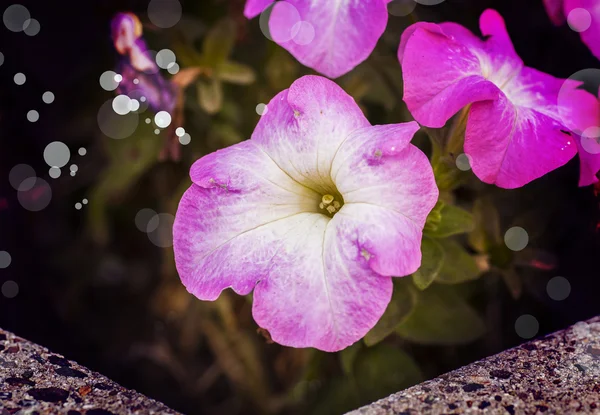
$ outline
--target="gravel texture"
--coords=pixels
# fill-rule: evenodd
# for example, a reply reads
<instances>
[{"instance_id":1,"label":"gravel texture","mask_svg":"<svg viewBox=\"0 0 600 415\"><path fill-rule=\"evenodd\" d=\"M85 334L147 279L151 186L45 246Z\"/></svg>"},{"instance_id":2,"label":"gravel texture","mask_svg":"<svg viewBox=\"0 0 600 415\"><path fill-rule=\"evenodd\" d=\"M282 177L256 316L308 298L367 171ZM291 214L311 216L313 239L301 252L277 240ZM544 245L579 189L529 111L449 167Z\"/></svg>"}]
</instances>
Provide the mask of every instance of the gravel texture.
<instances>
[{"instance_id":1,"label":"gravel texture","mask_svg":"<svg viewBox=\"0 0 600 415\"><path fill-rule=\"evenodd\" d=\"M351 415L380 415L389 414L402 415L433 414L477 414L481 413L498 414L600 414L600 316L585 322L580 322L569 328L505 351L395 394L352 412Z\"/></svg>"},{"instance_id":2,"label":"gravel texture","mask_svg":"<svg viewBox=\"0 0 600 415\"><path fill-rule=\"evenodd\" d=\"M134 391L126 389L105 377L59 355L52 353L45 348L18 337L13 334L0 329L0 415L16 414L21 415L63 414L72 415L169 414L179 414L162 404Z\"/></svg>"}]
</instances>

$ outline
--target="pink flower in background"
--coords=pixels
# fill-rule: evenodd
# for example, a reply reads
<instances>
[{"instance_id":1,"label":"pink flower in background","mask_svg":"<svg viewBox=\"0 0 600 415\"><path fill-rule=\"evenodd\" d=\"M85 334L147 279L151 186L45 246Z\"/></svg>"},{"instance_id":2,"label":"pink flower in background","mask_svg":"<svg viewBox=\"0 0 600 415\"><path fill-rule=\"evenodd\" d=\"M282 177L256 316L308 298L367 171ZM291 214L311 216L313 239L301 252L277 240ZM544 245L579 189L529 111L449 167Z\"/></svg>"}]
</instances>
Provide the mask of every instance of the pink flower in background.
<instances>
[{"instance_id":1,"label":"pink flower in background","mask_svg":"<svg viewBox=\"0 0 600 415\"><path fill-rule=\"evenodd\" d=\"M580 177L579 186L586 186L598 182L597 174L600 170L600 90L598 100L588 100L586 109L578 114L576 121L581 129L578 133L577 140L580 162Z\"/></svg>"},{"instance_id":2,"label":"pink flower in background","mask_svg":"<svg viewBox=\"0 0 600 415\"><path fill-rule=\"evenodd\" d=\"M576 142L564 123L586 108L592 95L579 88L580 82L559 79L525 66L514 50L501 16L495 10L486 10L479 19L484 41L461 26L453 23L432 24L428 23L417 23L406 29L402 36L399 54L404 80L404 99L415 120L428 127L441 127L455 114L469 104L464 149L470 157L473 171L482 181L506 188L519 187L561 166L571 159L577 152ZM557 99L559 91L563 94L563 104L559 110Z\"/></svg>"},{"instance_id":3,"label":"pink flower in background","mask_svg":"<svg viewBox=\"0 0 600 415\"><path fill-rule=\"evenodd\" d=\"M596 57L600 60L600 1L596 0L543 0L549 16L553 23L558 26L564 24L566 20L570 27L575 31L579 32L582 40Z\"/></svg>"},{"instance_id":4,"label":"pink flower in background","mask_svg":"<svg viewBox=\"0 0 600 415\"><path fill-rule=\"evenodd\" d=\"M374 326L384 312L392 294L392 276L405 276L415 271L421 263L420 243L426 218L437 201L438 193L428 158L409 142L419 127L415 122L372 127L353 99L334 83L322 77L305 76L272 99L249 140L201 158L191 168L192 185L181 199L174 227L174 246L177 269L187 290L202 300L215 300L226 287L241 295L249 294L254 288L253 315L259 326L269 331L273 340L287 346L316 348L327 351L340 350L359 340Z\"/></svg>"},{"instance_id":5,"label":"pink flower in background","mask_svg":"<svg viewBox=\"0 0 600 415\"><path fill-rule=\"evenodd\" d=\"M273 7L269 20L270 33L274 41L286 49L301 63L329 77L334 78L344 75L366 59L372 52L385 29L388 17L387 4L390 0L343 0L339 1L319 0L289 0L277 2ZM249 18L253 18L265 10L274 1L264 0L247 0L244 14Z\"/></svg>"}]
</instances>

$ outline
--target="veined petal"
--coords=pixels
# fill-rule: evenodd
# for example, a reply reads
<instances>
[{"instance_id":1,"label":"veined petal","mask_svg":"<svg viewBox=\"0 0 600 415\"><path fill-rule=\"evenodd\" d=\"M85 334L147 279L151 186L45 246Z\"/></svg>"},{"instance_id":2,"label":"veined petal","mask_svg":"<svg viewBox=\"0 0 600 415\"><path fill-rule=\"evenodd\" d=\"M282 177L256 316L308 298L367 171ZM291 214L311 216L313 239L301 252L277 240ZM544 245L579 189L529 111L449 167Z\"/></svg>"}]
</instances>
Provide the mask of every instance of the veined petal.
<instances>
[{"instance_id":1,"label":"veined petal","mask_svg":"<svg viewBox=\"0 0 600 415\"><path fill-rule=\"evenodd\" d=\"M382 0L286 0L298 10L301 22L287 12L286 7L274 6L269 23L273 39L292 54L303 64L331 78L336 78L348 72L369 56L386 27L388 16L386 1ZM278 33L286 33L280 37ZM290 29L292 36L290 40Z\"/></svg>"},{"instance_id":2,"label":"veined petal","mask_svg":"<svg viewBox=\"0 0 600 415\"><path fill-rule=\"evenodd\" d=\"M244 15L249 19L253 18L257 16L263 12L269 5L273 3L274 0L247 0L245 6L244 11Z\"/></svg>"},{"instance_id":3,"label":"veined petal","mask_svg":"<svg viewBox=\"0 0 600 415\"><path fill-rule=\"evenodd\" d=\"M268 330L273 340L284 345L296 347L314 347L326 351L335 351L343 349L360 339L374 326L385 310L391 298L392 288L391 278L378 276L364 263L357 261L358 250L344 226L340 226L337 214L332 220L322 215L315 215L316 221L298 229L294 241L289 243L274 259L268 277L260 281L254 292L253 315L257 323Z\"/></svg>"},{"instance_id":4,"label":"veined petal","mask_svg":"<svg viewBox=\"0 0 600 415\"><path fill-rule=\"evenodd\" d=\"M351 235L360 255L359 259L366 262L377 274L389 276L403 276L412 273L421 265L420 243L426 218L438 199L438 193L432 169L426 156L417 148L410 144L410 140L419 127L417 123L413 123L367 127L354 131L341 146L332 165L331 176L344 199L344 205L335 217L346 229L352 229Z\"/></svg>"},{"instance_id":5,"label":"veined petal","mask_svg":"<svg viewBox=\"0 0 600 415\"><path fill-rule=\"evenodd\" d=\"M499 91L493 83L485 79L481 61L475 53L452 35L446 35L442 26L428 25L421 25L414 30L408 29L408 34L403 36L399 53L402 65L404 84L404 100L414 118L423 125L437 128L442 127L448 119L465 106L473 102L497 98ZM447 26L451 28L457 25Z\"/></svg>"},{"instance_id":6,"label":"veined petal","mask_svg":"<svg viewBox=\"0 0 600 415\"><path fill-rule=\"evenodd\" d=\"M564 128L560 122L536 110L513 105L503 94L498 100L473 103L471 107L467 124L464 150L472 159L471 165L474 173L483 181L505 188L514 188L522 186L565 164L576 154L576 144L573 137Z\"/></svg>"},{"instance_id":7,"label":"veined petal","mask_svg":"<svg viewBox=\"0 0 600 415\"><path fill-rule=\"evenodd\" d=\"M174 245L177 267L183 283L189 291L201 299L215 300L223 289L231 287L240 294L248 294L262 275L260 267L268 264L288 230L304 217L317 210L318 195L292 180L274 164L270 158L250 140L203 157L192 166L191 174L194 184L185 194L180 203L174 226ZM237 264L246 270L232 273L231 264ZM247 252L251 246L255 247L254 254Z\"/></svg>"},{"instance_id":8,"label":"veined petal","mask_svg":"<svg viewBox=\"0 0 600 415\"><path fill-rule=\"evenodd\" d=\"M326 185L331 184L330 175L331 163L338 148L350 133L358 128L370 125L354 100L333 82L321 77L305 76L294 82L289 89L277 95L268 105L268 110L261 118L252 136L252 140L268 154L279 167L295 180L317 191L329 191Z\"/></svg>"}]
</instances>

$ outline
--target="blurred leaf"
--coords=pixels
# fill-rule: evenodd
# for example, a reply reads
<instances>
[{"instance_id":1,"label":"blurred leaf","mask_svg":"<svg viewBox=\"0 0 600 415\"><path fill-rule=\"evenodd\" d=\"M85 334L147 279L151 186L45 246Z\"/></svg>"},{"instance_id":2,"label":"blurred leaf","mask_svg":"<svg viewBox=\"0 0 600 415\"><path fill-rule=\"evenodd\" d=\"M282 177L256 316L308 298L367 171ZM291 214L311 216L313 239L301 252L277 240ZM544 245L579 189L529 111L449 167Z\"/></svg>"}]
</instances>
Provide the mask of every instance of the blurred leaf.
<instances>
[{"instance_id":1,"label":"blurred leaf","mask_svg":"<svg viewBox=\"0 0 600 415\"><path fill-rule=\"evenodd\" d=\"M232 50L235 43L236 33L236 27L234 23L231 19L226 18L216 23L209 31L204 39L203 48L203 55L209 65L214 66L226 61Z\"/></svg>"},{"instance_id":2,"label":"blurred leaf","mask_svg":"<svg viewBox=\"0 0 600 415\"><path fill-rule=\"evenodd\" d=\"M522 294L523 290L523 284L522 280L513 268L502 270L501 271L502 278L512 298L516 300L520 298Z\"/></svg>"},{"instance_id":3,"label":"blurred leaf","mask_svg":"<svg viewBox=\"0 0 600 415\"><path fill-rule=\"evenodd\" d=\"M481 275L483 266L478 264L478 260L466 251L461 244L454 240L450 239L444 239L439 241L445 253L445 260L436 278L436 282L447 284L456 284L476 279Z\"/></svg>"},{"instance_id":4,"label":"blurred leaf","mask_svg":"<svg viewBox=\"0 0 600 415\"><path fill-rule=\"evenodd\" d=\"M421 381L423 378L421 371L415 361L407 353L396 347L385 344L380 344L374 347L363 349L359 354L354 365L354 377L356 381L362 402L371 402L389 395L411 386Z\"/></svg>"},{"instance_id":5,"label":"blurred leaf","mask_svg":"<svg viewBox=\"0 0 600 415\"><path fill-rule=\"evenodd\" d=\"M328 415L345 413L359 407L362 403L358 394L356 386L351 377L340 377L330 380L319 395L316 401L316 407L312 408L309 413L313 415Z\"/></svg>"},{"instance_id":6,"label":"blurred leaf","mask_svg":"<svg viewBox=\"0 0 600 415\"><path fill-rule=\"evenodd\" d=\"M441 200L438 200L426 219L426 222L424 226L424 233L427 234L431 232L436 230L441 220L441 212L444 206L445 206L445 202Z\"/></svg>"},{"instance_id":7,"label":"blurred leaf","mask_svg":"<svg viewBox=\"0 0 600 415\"><path fill-rule=\"evenodd\" d=\"M234 84L243 85L247 85L252 83L256 80L255 74L252 68L246 65L233 62L223 62L218 64L216 70L217 76L220 80Z\"/></svg>"},{"instance_id":8,"label":"blurred leaf","mask_svg":"<svg viewBox=\"0 0 600 415\"><path fill-rule=\"evenodd\" d=\"M200 107L210 114L214 114L220 111L223 104L223 93L220 81L213 79L200 79L197 83L197 90L199 103Z\"/></svg>"},{"instance_id":9,"label":"blurred leaf","mask_svg":"<svg viewBox=\"0 0 600 415\"><path fill-rule=\"evenodd\" d=\"M474 309L454 291L446 287L434 285L428 289L419 293L415 310L396 330L399 335L416 343L438 345L449 345L469 343L482 335L485 331L484 322Z\"/></svg>"},{"instance_id":10,"label":"blurred leaf","mask_svg":"<svg viewBox=\"0 0 600 415\"><path fill-rule=\"evenodd\" d=\"M234 127L229 124L215 123L211 131L211 141L213 140L217 142L218 147L226 147L241 142L244 138L240 134Z\"/></svg>"},{"instance_id":11,"label":"blurred leaf","mask_svg":"<svg viewBox=\"0 0 600 415\"><path fill-rule=\"evenodd\" d=\"M184 90L188 86L195 81L202 71L202 69L197 67L191 67L182 69L170 79L172 82L177 85Z\"/></svg>"},{"instance_id":12,"label":"blurred leaf","mask_svg":"<svg viewBox=\"0 0 600 415\"><path fill-rule=\"evenodd\" d=\"M473 215L465 210L454 205L444 204L439 212L441 217L440 221L434 229L429 229L425 231L428 236L436 238L445 238L452 235L471 231L474 227Z\"/></svg>"},{"instance_id":13,"label":"blurred leaf","mask_svg":"<svg viewBox=\"0 0 600 415\"><path fill-rule=\"evenodd\" d=\"M436 278L444 262L445 253L441 245L433 239L423 236L421 247L422 257L421 265L419 268L413 275L413 283L421 290L426 289Z\"/></svg>"},{"instance_id":14,"label":"blurred leaf","mask_svg":"<svg viewBox=\"0 0 600 415\"><path fill-rule=\"evenodd\" d=\"M348 376L352 373L353 367L356 357L362 348L362 343L359 341L348 347L340 352L339 351L339 356L341 367Z\"/></svg>"},{"instance_id":15,"label":"blurred leaf","mask_svg":"<svg viewBox=\"0 0 600 415\"><path fill-rule=\"evenodd\" d=\"M371 346L381 341L391 334L400 323L406 319L413 309L415 302L414 295L408 284L395 283L392 298L386 310L376 325L364 336L364 341L367 346Z\"/></svg>"},{"instance_id":16,"label":"blurred leaf","mask_svg":"<svg viewBox=\"0 0 600 415\"><path fill-rule=\"evenodd\" d=\"M172 49L177 57L177 61L184 67L201 67L205 66L205 61L200 52L194 48L191 44L186 43L182 41L174 42Z\"/></svg>"},{"instance_id":17,"label":"blurred leaf","mask_svg":"<svg viewBox=\"0 0 600 415\"><path fill-rule=\"evenodd\" d=\"M502 243L502 237L500 229L500 221L498 212L495 206L489 198L482 198L476 200L473 207L473 215L475 226L468 236L469 244L477 251L481 253L487 252L491 246Z\"/></svg>"},{"instance_id":18,"label":"blurred leaf","mask_svg":"<svg viewBox=\"0 0 600 415\"><path fill-rule=\"evenodd\" d=\"M106 138L107 152L110 158L110 164L103 173L102 177L92 191L87 217L92 237L97 243L106 243L109 237L108 233L109 225L106 211L111 199L118 196L122 196L145 172L158 162L158 156L163 144L163 137L155 135L147 125L141 124L131 137L119 140Z\"/></svg>"},{"instance_id":19,"label":"blurred leaf","mask_svg":"<svg viewBox=\"0 0 600 415\"><path fill-rule=\"evenodd\" d=\"M275 91L279 91L288 88L298 76L298 64L286 50L278 47L274 49L266 64L265 73L269 86Z\"/></svg>"}]
</instances>

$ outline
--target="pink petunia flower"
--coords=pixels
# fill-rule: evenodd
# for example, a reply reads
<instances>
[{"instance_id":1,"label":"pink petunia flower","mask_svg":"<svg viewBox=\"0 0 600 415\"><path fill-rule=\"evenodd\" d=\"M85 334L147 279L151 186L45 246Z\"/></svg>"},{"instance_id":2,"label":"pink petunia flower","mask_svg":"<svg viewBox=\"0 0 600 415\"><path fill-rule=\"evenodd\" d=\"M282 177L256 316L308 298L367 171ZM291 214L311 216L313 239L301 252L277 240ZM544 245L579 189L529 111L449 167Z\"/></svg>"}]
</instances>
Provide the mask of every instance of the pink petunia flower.
<instances>
[{"instance_id":1,"label":"pink petunia flower","mask_svg":"<svg viewBox=\"0 0 600 415\"><path fill-rule=\"evenodd\" d=\"M192 185L181 199L174 226L174 251L179 274L188 291L202 300L215 300L226 287L241 295L253 293L253 316L258 325L268 331L275 342L292 347L313 347L327 351L338 351L357 341L371 329L382 315L392 295L392 276L405 276L415 271L421 263L420 241L427 215L436 203L438 192L427 156L409 142L419 127L416 122L372 127L353 99L334 83L322 77L305 76L272 99L249 140L200 158L191 168Z\"/></svg>"},{"instance_id":2,"label":"pink petunia flower","mask_svg":"<svg viewBox=\"0 0 600 415\"><path fill-rule=\"evenodd\" d=\"M596 57L600 60L600 1L596 0L543 0L549 16L553 23L558 26L564 24L566 20L572 29L579 32L582 40Z\"/></svg>"},{"instance_id":3,"label":"pink petunia flower","mask_svg":"<svg viewBox=\"0 0 600 415\"><path fill-rule=\"evenodd\" d=\"M576 143L564 123L586 107L593 96L578 88L580 84L575 81L559 79L525 66L514 50L501 16L495 10L487 10L481 15L480 25L484 41L456 23L417 23L406 29L402 36L399 52L399 59L402 65L404 82L404 100L415 119L425 126L440 128L455 114L469 104L464 147L465 153L470 156L473 171L482 181L506 188L519 187L565 164L577 153ZM559 91L563 94L563 105L558 111L557 98Z\"/></svg>"},{"instance_id":4,"label":"pink petunia flower","mask_svg":"<svg viewBox=\"0 0 600 415\"><path fill-rule=\"evenodd\" d=\"M277 2L272 8L269 20L270 33L274 41L286 49L301 63L331 78L335 78L344 75L366 59L374 49L378 40L384 32L388 20L387 5L391 0L332 1L322 0L288 0ZM247 0L244 13L249 18L256 17L272 4L274 0Z\"/></svg>"},{"instance_id":5,"label":"pink petunia flower","mask_svg":"<svg viewBox=\"0 0 600 415\"><path fill-rule=\"evenodd\" d=\"M580 160L580 177L579 186L585 186L599 182L597 175L600 170L600 90L598 100L593 100L589 102L585 110L577 114L576 122L579 128L576 132L577 136L578 153Z\"/></svg>"}]
</instances>

